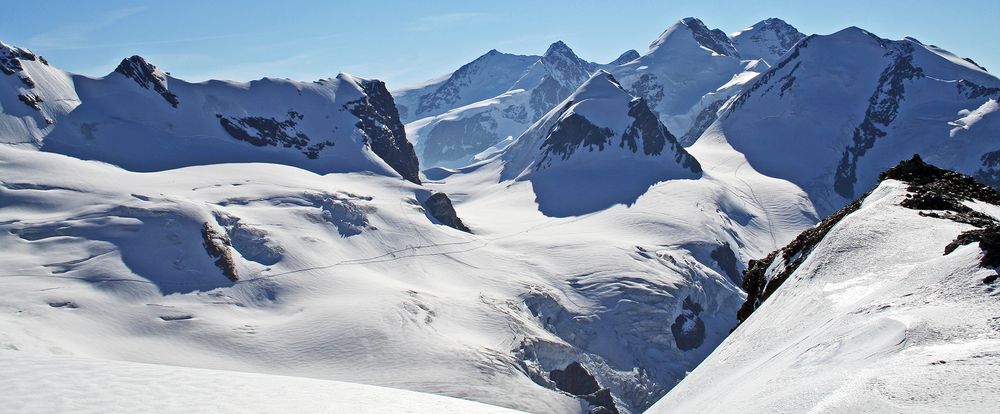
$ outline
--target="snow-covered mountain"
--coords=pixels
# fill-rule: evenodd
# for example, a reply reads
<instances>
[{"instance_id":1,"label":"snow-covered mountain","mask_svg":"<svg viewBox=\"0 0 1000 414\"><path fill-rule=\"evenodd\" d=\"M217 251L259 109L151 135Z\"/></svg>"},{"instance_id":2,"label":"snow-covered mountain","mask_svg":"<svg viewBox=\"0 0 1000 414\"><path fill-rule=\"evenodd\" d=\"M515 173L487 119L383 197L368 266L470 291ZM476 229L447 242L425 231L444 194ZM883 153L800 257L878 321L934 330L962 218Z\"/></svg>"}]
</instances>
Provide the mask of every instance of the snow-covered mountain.
<instances>
[{"instance_id":1,"label":"snow-covered mountain","mask_svg":"<svg viewBox=\"0 0 1000 414\"><path fill-rule=\"evenodd\" d=\"M701 166L677 141L661 123L644 99L630 96L610 73L600 70L582 84L579 88L521 135L501 156L504 162L501 179L531 180L540 210L549 215L577 215L583 212L599 211L617 203L631 204L653 184L670 179L697 179L702 173Z\"/></svg>"},{"instance_id":2,"label":"snow-covered mountain","mask_svg":"<svg viewBox=\"0 0 1000 414\"><path fill-rule=\"evenodd\" d=\"M108 162L139 172L213 163L242 162L269 162L297 166L317 173L359 171L400 176L419 183L417 158L407 138L392 98L382 82L340 74L335 78L312 82L266 79L245 83L214 81L194 84L173 78L137 55L126 59L108 76L97 79L61 72L27 51L4 45L6 76L0 76L0 98L5 109L0 122L3 143L23 143L48 151Z\"/></svg>"},{"instance_id":3,"label":"snow-covered mountain","mask_svg":"<svg viewBox=\"0 0 1000 414\"><path fill-rule=\"evenodd\" d=\"M630 93L645 98L652 109L659 114L662 122L676 135L685 135L693 122L687 115L703 96L718 89L745 69L739 54L728 35L717 29L710 29L700 20L693 18L684 18L668 28L649 46L649 50L638 59L612 70L613 74Z\"/></svg>"},{"instance_id":4,"label":"snow-covered mountain","mask_svg":"<svg viewBox=\"0 0 1000 414\"><path fill-rule=\"evenodd\" d=\"M723 135L732 146L746 155L751 165L764 174L792 181L808 192L822 214L828 214L872 187L880 172L915 153L938 165L989 180L998 171L994 156L1000 148L996 139L996 100L1000 95L1000 80L973 64L936 47L925 45L911 38L895 41L883 39L859 28L849 28L830 35L807 37L771 69L753 80L725 107L714 133Z\"/></svg>"},{"instance_id":5,"label":"snow-covered mountain","mask_svg":"<svg viewBox=\"0 0 1000 414\"><path fill-rule=\"evenodd\" d=\"M516 137L570 94L602 65L586 61L578 57L565 43L558 41L549 46L545 53L524 69L520 76L499 93L465 105L455 106L438 115L412 121L407 124L407 136L414 142L418 153L425 167L441 166L450 167L460 167L488 157L489 153L482 153L506 138ZM479 92L491 89L480 86L484 81L471 84L462 91L463 96L482 96ZM626 52L616 60L631 60L633 53ZM435 96L447 87L441 85L431 96ZM497 54L497 58L513 56Z\"/></svg>"},{"instance_id":6,"label":"snow-covered mountain","mask_svg":"<svg viewBox=\"0 0 1000 414\"><path fill-rule=\"evenodd\" d=\"M990 412L996 408L995 388L1000 384L995 368L1000 362L998 266L1000 261L1000 193L959 174L931 167L916 157L886 172L876 189L794 240L790 245L751 265L745 285L751 292L742 317L750 316L713 353L648 413L689 412Z\"/></svg>"},{"instance_id":7,"label":"snow-covered mountain","mask_svg":"<svg viewBox=\"0 0 1000 414\"><path fill-rule=\"evenodd\" d=\"M684 146L690 145L716 118L716 114L725 101L740 90L743 85L768 67L767 59L775 60L802 36L795 28L778 19L767 19L732 39L718 29L709 29L697 18L685 18L669 28L652 44L645 56L631 49L608 64L597 64L580 59L564 42L553 43L542 57L507 55L494 50L447 76L396 92L398 105L406 123L408 135L414 143L425 167L461 167L489 157L508 144L549 111L599 68L612 72L630 93L644 98ZM735 44L737 39L748 48L747 58L742 57ZM503 86L512 73L518 74L517 80ZM500 68L507 68L506 76L495 73Z\"/></svg>"}]
</instances>

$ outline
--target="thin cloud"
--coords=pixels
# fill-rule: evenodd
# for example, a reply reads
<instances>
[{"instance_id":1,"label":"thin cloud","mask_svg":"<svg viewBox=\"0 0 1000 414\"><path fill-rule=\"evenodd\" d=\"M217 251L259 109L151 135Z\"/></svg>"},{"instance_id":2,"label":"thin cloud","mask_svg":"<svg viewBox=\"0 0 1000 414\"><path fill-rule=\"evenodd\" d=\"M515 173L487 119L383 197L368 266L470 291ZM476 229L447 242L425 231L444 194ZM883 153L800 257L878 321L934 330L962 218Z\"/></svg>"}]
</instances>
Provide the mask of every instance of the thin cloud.
<instances>
[{"instance_id":1,"label":"thin cloud","mask_svg":"<svg viewBox=\"0 0 1000 414\"><path fill-rule=\"evenodd\" d=\"M82 45L86 43L92 34L110 26L123 19L144 11L147 7L133 7L109 11L104 14L86 22L67 25L32 36L29 40L30 47L41 48L63 48Z\"/></svg>"}]
</instances>

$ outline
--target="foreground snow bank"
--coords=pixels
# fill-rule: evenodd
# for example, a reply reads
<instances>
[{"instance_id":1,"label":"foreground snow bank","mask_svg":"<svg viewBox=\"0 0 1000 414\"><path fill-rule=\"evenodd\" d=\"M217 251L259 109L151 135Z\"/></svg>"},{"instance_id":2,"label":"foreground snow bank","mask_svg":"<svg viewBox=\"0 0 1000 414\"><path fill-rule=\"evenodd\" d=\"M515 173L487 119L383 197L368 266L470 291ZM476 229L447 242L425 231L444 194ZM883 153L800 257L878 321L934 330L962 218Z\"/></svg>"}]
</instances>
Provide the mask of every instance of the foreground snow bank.
<instances>
[{"instance_id":1,"label":"foreground snow bank","mask_svg":"<svg viewBox=\"0 0 1000 414\"><path fill-rule=\"evenodd\" d=\"M0 351L0 365L5 373L0 379L0 407L11 412L28 413L71 412L145 412L168 413L211 412L268 413L428 413L513 414L521 412L464 400L396 389L342 382L272 375L56 356L31 354L23 352Z\"/></svg>"}]
</instances>

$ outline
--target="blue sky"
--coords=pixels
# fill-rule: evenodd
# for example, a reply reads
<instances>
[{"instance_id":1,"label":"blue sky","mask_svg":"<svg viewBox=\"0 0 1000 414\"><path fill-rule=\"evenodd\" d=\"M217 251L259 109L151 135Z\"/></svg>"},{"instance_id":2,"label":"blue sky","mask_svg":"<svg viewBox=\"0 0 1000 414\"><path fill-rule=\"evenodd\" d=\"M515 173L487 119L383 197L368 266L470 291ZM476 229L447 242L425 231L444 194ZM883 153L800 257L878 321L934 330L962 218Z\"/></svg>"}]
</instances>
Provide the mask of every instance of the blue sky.
<instances>
[{"instance_id":1,"label":"blue sky","mask_svg":"<svg viewBox=\"0 0 1000 414\"><path fill-rule=\"evenodd\" d=\"M967 0L963 2L878 0L822 2L758 1L501 1L256 1L176 0L156 2L114 1L51 1L6 1L0 40L35 50L59 68L97 77L110 72L123 57L138 53L177 77L197 82L211 78L249 80L267 76L311 80L333 76L342 70L359 76L383 79L394 89L449 72L493 48L510 53L541 54L552 41L563 40L584 59L606 63L632 47L642 53L663 30L679 19L691 15L727 32L737 31L767 17L780 17L806 33L828 34L853 24L894 40L908 35L970 58L1000 74L1000 2L993 0Z\"/></svg>"}]
</instances>

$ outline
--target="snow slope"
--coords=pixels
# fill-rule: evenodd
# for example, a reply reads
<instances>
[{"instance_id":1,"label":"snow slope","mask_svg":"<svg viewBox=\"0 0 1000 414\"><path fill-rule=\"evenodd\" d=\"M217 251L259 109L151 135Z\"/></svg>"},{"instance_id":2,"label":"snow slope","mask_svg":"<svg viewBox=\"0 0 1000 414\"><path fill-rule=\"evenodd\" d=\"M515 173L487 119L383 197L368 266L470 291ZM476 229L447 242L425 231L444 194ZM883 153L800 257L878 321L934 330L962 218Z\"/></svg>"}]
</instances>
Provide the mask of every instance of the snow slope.
<instances>
[{"instance_id":1,"label":"snow slope","mask_svg":"<svg viewBox=\"0 0 1000 414\"><path fill-rule=\"evenodd\" d=\"M888 178L832 227L769 298L731 335L706 360L648 412L990 412L996 409L995 389L1000 384L996 366L1000 363L1000 304L997 302L997 269L983 266L991 259L996 267L996 252L984 253L985 245L959 237L988 223L996 233L1000 195L993 191L991 201L944 201L951 213L939 210L943 200L963 192L965 184L941 181L917 192L908 183ZM768 267L781 270L777 260Z\"/></svg>"},{"instance_id":2,"label":"snow slope","mask_svg":"<svg viewBox=\"0 0 1000 414\"><path fill-rule=\"evenodd\" d=\"M81 413L127 412L172 413L208 412L275 413L327 412L332 413L482 413L513 414L519 412L468 401L402 390L331 381L227 371L199 369L24 353L0 350L0 366L4 366L5 374L0 380L0 404L8 411L23 413L74 412Z\"/></svg>"},{"instance_id":3,"label":"snow slope","mask_svg":"<svg viewBox=\"0 0 1000 414\"><path fill-rule=\"evenodd\" d=\"M1000 97L1000 80L965 60L946 58L941 51L910 39L895 41L883 39L859 28L849 28L830 35L806 37L770 69L747 85L739 96L723 106L718 129L732 146L746 155L751 165L762 173L794 182L809 193L821 214L826 215L873 187L880 172L918 152L932 163L968 174L992 175L997 170L986 154L997 151L1000 147L995 138L995 114L987 103ZM965 117L977 110L975 118Z\"/></svg>"},{"instance_id":4,"label":"snow slope","mask_svg":"<svg viewBox=\"0 0 1000 414\"><path fill-rule=\"evenodd\" d=\"M53 124L56 119L73 110L80 102L73 85L72 75L57 69L52 66L42 57L26 49L16 47L0 42L0 110L0 142L28 146L39 146L45 136L54 128Z\"/></svg>"}]
</instances>

